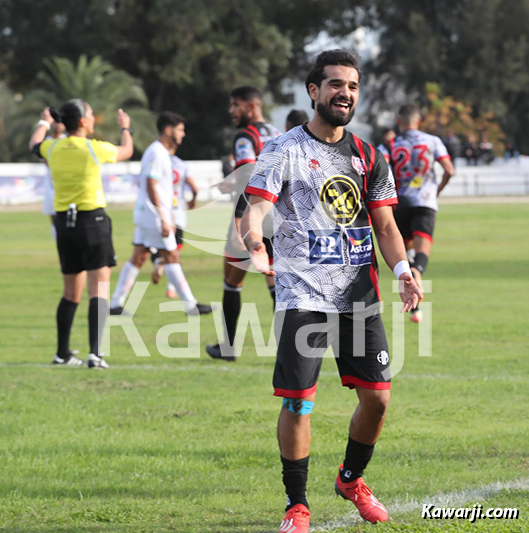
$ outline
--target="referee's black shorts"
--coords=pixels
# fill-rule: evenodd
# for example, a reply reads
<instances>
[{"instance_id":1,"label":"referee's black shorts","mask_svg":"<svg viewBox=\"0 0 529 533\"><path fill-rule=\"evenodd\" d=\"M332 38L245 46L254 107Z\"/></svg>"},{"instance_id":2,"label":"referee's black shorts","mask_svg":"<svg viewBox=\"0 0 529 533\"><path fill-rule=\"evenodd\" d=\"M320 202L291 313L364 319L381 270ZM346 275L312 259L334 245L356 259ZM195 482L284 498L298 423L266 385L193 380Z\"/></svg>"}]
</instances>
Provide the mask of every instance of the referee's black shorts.
<instances>
[{"instance_id":1,"label":"referee's black shorts","mask_svg":"<svg viewBox=\"0 0 529 533\"><path fill-rule=\"evenodd\" d=\"M57 245L61 266L62 274L75 274L85 271L96 270L103 267L112 267L116 265L116 260L112 240L112 227L111 220L103 208L90 211L78 211L75 227L71 228L66 227L67 212L57 212L54 222L57 234Z\"/></svg>"},{"instance_id":2,"label":"referee's black shorts","mask_svg":"<svg viewBox=\"0 0 529 533\"><path fill-rule=\"evenodd\" d=\"M380 314L370 312L354 313L325 313L293 309L276 313L275 322L278 350L273 379L274 395L286 398L303 398L315 393L321 367L323 354L328 346L332 346L335 358L343 386L351 388L358 387L375 390L386 390L391 388L390 366L387 340Z\"/></svg>"}]
</instances>

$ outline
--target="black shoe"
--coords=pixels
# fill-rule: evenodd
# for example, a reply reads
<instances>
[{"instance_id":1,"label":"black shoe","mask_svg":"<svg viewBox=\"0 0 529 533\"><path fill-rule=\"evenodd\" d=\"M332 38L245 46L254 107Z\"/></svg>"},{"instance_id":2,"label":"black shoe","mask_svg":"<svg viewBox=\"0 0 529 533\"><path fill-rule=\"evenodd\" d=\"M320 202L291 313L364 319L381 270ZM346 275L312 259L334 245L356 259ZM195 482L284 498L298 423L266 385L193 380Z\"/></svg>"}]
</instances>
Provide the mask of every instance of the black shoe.
<instances>
[{"instance_id":1,"label":"black shoe","mask_svg":"<svg viewBox=\"0 0 529 533\"><path fill-rule=\"evenodd\" d=\"M194 316L206 314L210 314L211 312L215 310L215 308L209 305L197 303L196 305L196 309L192 309L189 313L190 316Z\"/></svg>"},{"instance_id":2,"label":"black shoe","mask_svg":"<svg viewBox=\"0 0 529 533\"><path fill-rule=\"evenodd\" d=\"M230 362L234 362L237 358L235 355L234 349L228 345L222 344L224 345L215 344L215 345L209 343L206 347L206 351L211 358L216 359L221 359Z\"/></svg>"},{"instance_id":3,"label":"black shoe","mask_svg":"<svg viewBox=\"0 0 529 533\"><path fill-rule=\"evenodd\" d=\"M132 314L125 310L124 309L123 307L113 307L115 308L110 308L109 313L111 315L134 316Z\"/></svg>"},{"instance_id":4,"label":"black shoe","mask_svg":"<svg viewBox=\"0 0 529 533\"><path fill-rule=\"evenodd\" d=\"M69 357L61 358L57 355L55 355L52 361L52 365L59 365L73 367L79 367L85 365L86 363L75 355L74 355L71 350L68 356Z\"/></svg>"},{"instance_id":5,"label":"black shoe","mask_svg":"<svg viewBox=\"0 0 529 533\"><path fill-rule=\"evenodd\" d=\"M87 361L88 364L88 368L109 369L109 365L103 358L98 356L94 354L89 354Z\"/></svg>"}]
</instances>

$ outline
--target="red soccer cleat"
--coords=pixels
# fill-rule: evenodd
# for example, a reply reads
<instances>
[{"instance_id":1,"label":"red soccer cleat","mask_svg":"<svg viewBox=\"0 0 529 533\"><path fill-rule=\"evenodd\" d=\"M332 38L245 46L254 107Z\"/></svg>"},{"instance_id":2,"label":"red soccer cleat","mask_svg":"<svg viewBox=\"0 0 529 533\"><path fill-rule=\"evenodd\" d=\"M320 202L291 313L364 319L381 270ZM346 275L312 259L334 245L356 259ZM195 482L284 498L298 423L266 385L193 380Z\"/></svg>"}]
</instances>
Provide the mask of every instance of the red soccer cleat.
<instances>
[{"instance_id":1,"label":"red soccer cleat","mask_svg":"<svg viewBox=\"0 0 529 533\"><path fill-rule=\"evenodd\" d=\"M297 504L288 510L280 526L279 533L309 533L310 516L310 512L307 507L302 504Z\"/></svg>"},{"instance_id":2,"label":"red soccer cleat","mask_svg":"<svg viewBox=\"0 0 529 533\"><path fill-rule=\"evenodd\" d=\"M343 498L354 503L363 519L374 523L388 521L388 514L386 508L375 497L365 483L363 478L359 478L349 483L343 483L339 473L335 485L335 492ZM344 467L341 465L340 470Z\"/></svg>"}]
</instances>

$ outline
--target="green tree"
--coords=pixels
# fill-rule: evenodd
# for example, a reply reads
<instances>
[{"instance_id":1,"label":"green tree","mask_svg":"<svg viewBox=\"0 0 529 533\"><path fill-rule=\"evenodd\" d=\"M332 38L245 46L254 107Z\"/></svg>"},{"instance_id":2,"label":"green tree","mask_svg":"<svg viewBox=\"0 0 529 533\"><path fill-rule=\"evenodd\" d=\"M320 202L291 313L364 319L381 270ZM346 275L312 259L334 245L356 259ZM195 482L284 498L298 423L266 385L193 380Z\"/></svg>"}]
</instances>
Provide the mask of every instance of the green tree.
<instances>
[{"instance_id":1,"label":"green tree","mask_svg":"<svg viewBox=\"0 0 529 533\"><path fill-rule=\"evenodd\" d=\"M140 151L144 150L156 135L154 114L148 109L148 99L140 83L126 72L115 68L98 55L89 61L85 55L81 55L76 65L70 59L55 57L43 60L47 70L39 72L36 78L38 88L29 91L21 103L20 108L11 126L11 133L14 139L14 158L21 158L25 156L28 134L45 106L59 107L70 98L80 98L86 101L92 106L96 120L94 137L116 143L120 140L119 129L116 124L116 114L119 107L125 109L131 117L135 145Z\"/></svg>"}]
</instances>

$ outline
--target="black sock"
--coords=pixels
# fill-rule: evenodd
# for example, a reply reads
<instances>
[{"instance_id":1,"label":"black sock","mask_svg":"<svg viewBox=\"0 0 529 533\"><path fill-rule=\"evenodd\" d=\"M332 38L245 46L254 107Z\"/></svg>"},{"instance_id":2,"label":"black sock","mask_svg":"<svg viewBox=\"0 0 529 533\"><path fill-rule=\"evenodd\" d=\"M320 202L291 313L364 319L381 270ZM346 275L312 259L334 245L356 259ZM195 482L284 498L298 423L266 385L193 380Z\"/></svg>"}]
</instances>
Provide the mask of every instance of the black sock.
<instances>
[{"instance_id":1,"label":"black sock","mask_svg":"<svg viewBox=\"0 0 529 533\"><path fill-rule=\"evenodd\" d=\"M95 297L90 299L88 316L89 328L89 336L90 352L98 356L99 356L99 349L105 322L109 312L108 300L101 298Z\"/></svg>"},{"instance_id":2,"label":"black sock","mask_svg":"<svg viewBox=\"0 0 529 533\"><path fill-rule=\"evenodd\" d=\"M273 287L269 287L269 289L270 295L273 301L273 308L275 312L276 300L275 286Z\"/></svg>"},{"instance_id":3,"label":"black sock","mask_svg":"<svg viewBox=\"0 0 529 533\"><path fill-rule=\"evenodd\" d=\"M283 483L284 483L287 496L287 506L285 510L288 510L297 504L302 504L309 508L306 492L306 487L308 475L309 457L299 460L291 461L281 457L283 468Z\"/></svg>"},{"instance_id":4,"label":"black sock","mask_svg":"<svg viewBox=\"0 0 529 533\"><path fill-rule=\"evenodd\" d=\"M75 314L78 304L74 302L62 298L57 309L56 317L57 323L58 342L57 353L58 357L65 359L69 358L69 346L70 334Z\"/></svg>"},{"instance_id":5,"label":"black sock","mask_svg":"<svg viewBox=\"0 0 529 533\"><path fill-rule=\"evenodd\" d=\"M225 341L229 342L232 347L234 342L238 318L241 310L241 294L242 287L236 287L225 282L224 284L223 307L226 329L226 337Z\"/></svg>"},{"instance_id":6,"label":"black sock","mask_svg":"<svg viewBox=\"0 0 529 533\"><path fill-rule=\"evenodd\" d=\"M343 468L340 472L340 475L342 482L346 483L354 481L362 476L367 465L371 459L374 449L375 444L369 445L358 442L349 437Z\"/></svg>"}]
</instances>

